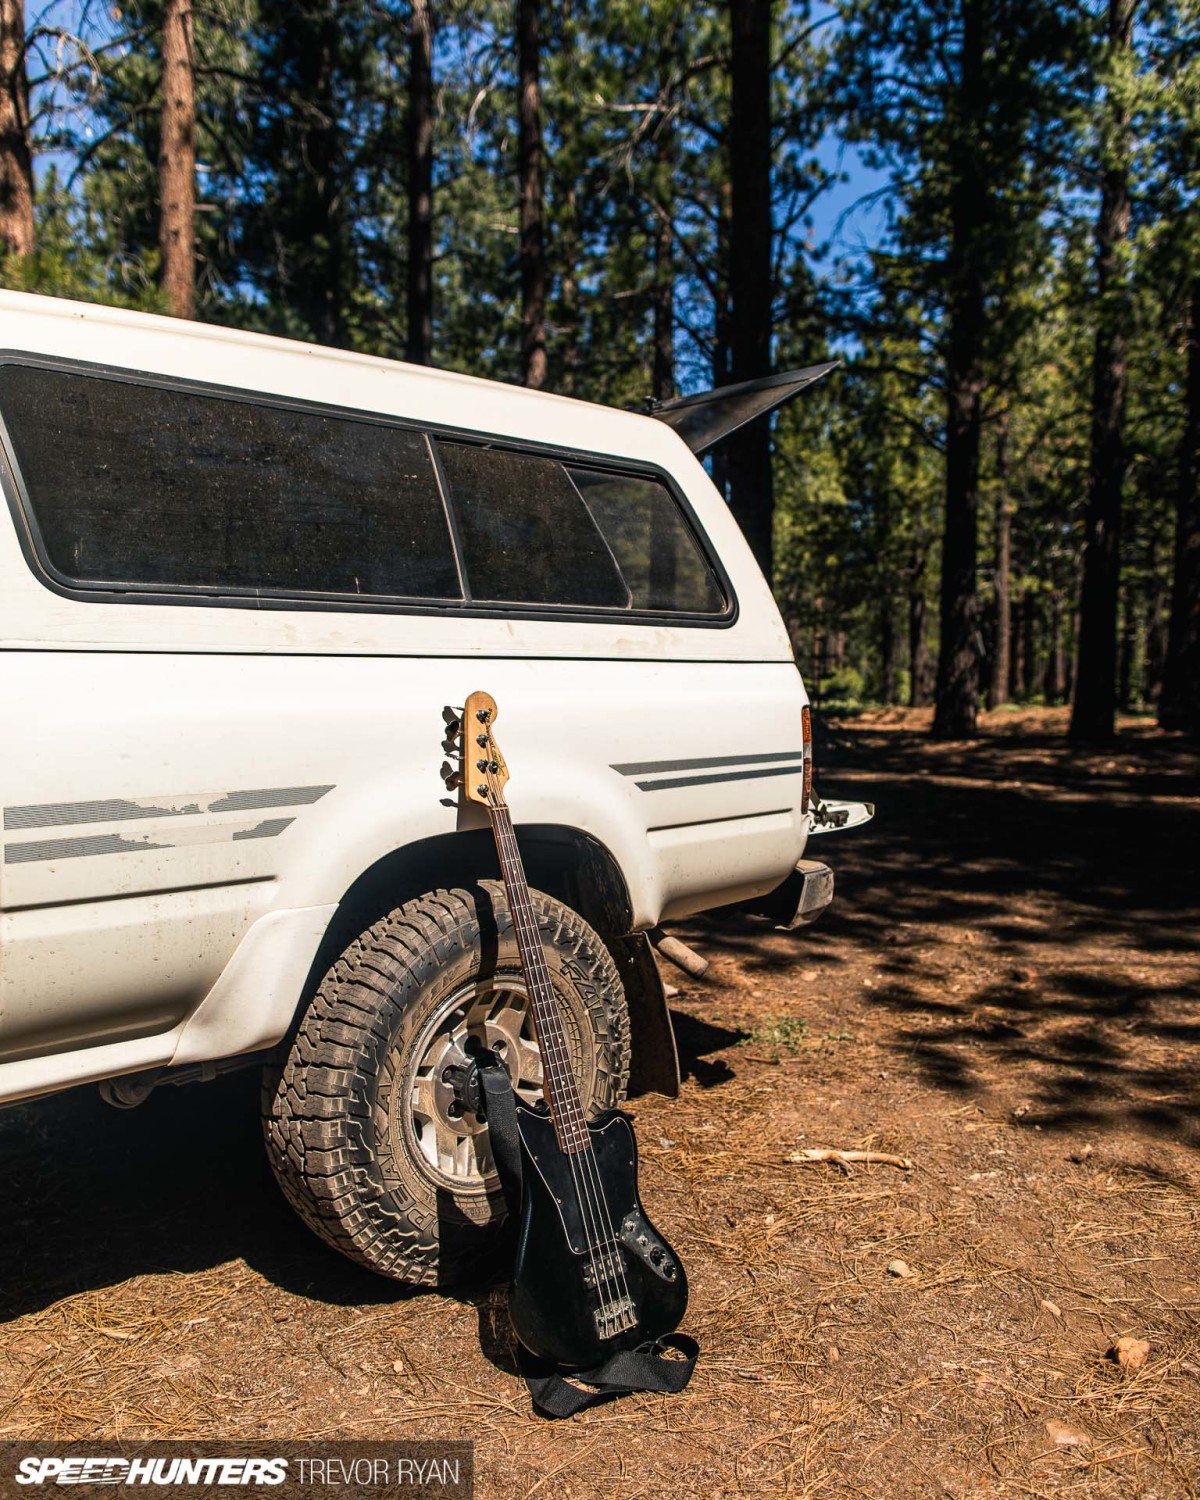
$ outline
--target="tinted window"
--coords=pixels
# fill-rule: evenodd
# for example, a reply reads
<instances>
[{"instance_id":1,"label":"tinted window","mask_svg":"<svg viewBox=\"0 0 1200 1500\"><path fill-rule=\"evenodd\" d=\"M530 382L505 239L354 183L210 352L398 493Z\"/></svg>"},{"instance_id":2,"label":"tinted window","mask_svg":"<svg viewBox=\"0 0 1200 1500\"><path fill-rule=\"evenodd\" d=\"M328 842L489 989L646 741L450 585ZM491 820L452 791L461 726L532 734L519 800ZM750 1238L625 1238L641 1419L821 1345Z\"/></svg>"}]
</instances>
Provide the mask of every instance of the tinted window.
<instances>
[{"instance_id":1,"label":"tinted window","mask_svg":"<svg viewBox=\"0 0 1200 1500\"><path fill-rule=\"evenodd\" d=\"M484 446L439 442L438 448L460 532L468 591L472 599L628 608L631 596L607 543L561 463L548 458L493 449Z\"/></svg>"},{"instance_id":2,"label":"tinted window","mask_svg":"<svg viewBox=\"0 0 1200 1500\"><path fill-rule=\"evenodd\" d=\"M460 596L448 526L427 442L423 435L366 422L52 370L0 365L0 405L49 560L60 573L79 581L197 586L202 588L447 598Z\"/></svg>"},{"instance_id":3,"label":"tinted window","mask_svg":"<svg viewBox=\"0 0 1200 1500\"><path fill-rule=\"evenodd\" d=\"M721 614L726 603L720 587L669 491L660 482L641 476L621 476L570 466L569 472L611 548L630 591L633 608L674 612Z\"/></svg>"}]
</instances>

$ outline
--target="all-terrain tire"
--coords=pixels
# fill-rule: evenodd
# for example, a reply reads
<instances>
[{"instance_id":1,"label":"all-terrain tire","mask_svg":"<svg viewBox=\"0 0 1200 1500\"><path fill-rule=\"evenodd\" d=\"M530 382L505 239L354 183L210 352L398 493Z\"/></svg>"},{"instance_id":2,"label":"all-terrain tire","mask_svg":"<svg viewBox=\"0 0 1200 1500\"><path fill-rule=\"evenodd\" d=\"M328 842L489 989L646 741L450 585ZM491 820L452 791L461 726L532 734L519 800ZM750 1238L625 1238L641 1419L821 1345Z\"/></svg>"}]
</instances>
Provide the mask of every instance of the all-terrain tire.
<instances>
[{"instance_id":1,"label":"all-terrain tire","mask_svg":"<svg viewBox=\"0 0 1200 1500\"><path fill-rule=\"evenodd\" d=\"M536 1082L522 1086L527 1097L535 1091L539 1062L530 1027L513 1041L525 990L503 885L488 881L471 889L438 890L395 910L354 940L335 961L264 1076L264 1129L269 1159L288 1202L312 1230L349 1258L383 1275L419 1284L448 1285L491 1275L506 1213L482 1124L466 1116L476 1134L457 1142L452 1091L441 1087L442 1060L457 1057L463 1034L510 1043L510 1072L521 1072L514 1055L519 1049ZM577 913L536 890L531 896L582 1096L592 1114L623 1101L630 1067L628 1013L618 972L602 940ZM438 1153L446 1140L456 1143L450 1156Z\"/></svg>"}]
</instances>

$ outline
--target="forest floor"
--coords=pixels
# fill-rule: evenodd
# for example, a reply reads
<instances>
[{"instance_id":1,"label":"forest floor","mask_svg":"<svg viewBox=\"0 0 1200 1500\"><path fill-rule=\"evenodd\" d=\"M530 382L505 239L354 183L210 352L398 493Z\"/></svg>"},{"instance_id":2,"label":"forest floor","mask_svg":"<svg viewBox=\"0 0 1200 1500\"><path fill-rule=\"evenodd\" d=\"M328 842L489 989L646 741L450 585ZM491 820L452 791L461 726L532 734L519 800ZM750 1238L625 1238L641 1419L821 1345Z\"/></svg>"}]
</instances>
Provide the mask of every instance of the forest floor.
<instances>
[{"instance_id":1,"label":"forest floor","mask_svg":"<svg viewBox=\"0 0 1200 1500\"><path fill-rule=\"evenodd\" d=\"M693 1385L681 1397L633 1397L557 1425L536 1420L513 1369L498 1291L463 1297L410 1293L354 1269L308 1237L275 1193L258 1146L254 1079L238 1074L203 1088L161 1089L142 1110L115 1115L86 1090L0 1114L4 1225L0 1248L0 1437L473 1438L479 1497L732 1497L744 1495L1196 1497L1200 1484L1200 769L1196 753L1142 721L1125 721L1111 753L1079 755L1063 745L1061 712L995 714L976 743L930 745L918 716L894 710L829 726L818 776L822 793L876 801L874 824L812 844L837 869L838 900L821 924L790 935L744 920L697 919L679 929L713 964L673 1002L686 1082L680 1100L635 1100L646 1204L688 1264L693 1298L686 1326L704 1347ZM796 1153L820 1147L873 1146L912 1158L913 1170L802 1164ZM1149 1341L1149 1360L1134 1373L1105 1357L1122 1334Z\"/></svg>"}]
</instances>

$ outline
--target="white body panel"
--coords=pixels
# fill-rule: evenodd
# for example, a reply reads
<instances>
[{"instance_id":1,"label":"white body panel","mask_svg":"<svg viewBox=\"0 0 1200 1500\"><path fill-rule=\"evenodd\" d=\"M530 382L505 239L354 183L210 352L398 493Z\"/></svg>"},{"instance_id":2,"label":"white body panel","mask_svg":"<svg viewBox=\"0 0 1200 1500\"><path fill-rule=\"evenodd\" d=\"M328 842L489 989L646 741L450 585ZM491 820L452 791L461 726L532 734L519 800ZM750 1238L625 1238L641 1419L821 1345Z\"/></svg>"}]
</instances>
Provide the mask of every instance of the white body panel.
<instances>
[{"instance_id":1,"label":"white body panel","mask_svg":"<svg viewBox=\"0 0 1200 1500\"><path fill-rule=\"evenodd\" d=\"M152 1065L210 1060L269 1045L286 1031L324 927L353 882L390 851L473 824L440 781L442 709L483 688L499 702L498 734L512 775L508 796L517 824L554 824L588 833L612 854L626 881L635 928L775 887L801 857L811 820L799 812L802 687L776 606L733 520L702 468L670 429L651 419L435 372L215 329L0 293L0 347L346 406L657 464L674 476L732 582L738 617L718 627L534 618L487 618L82 600L49 589L28 563L6 505L0 519L0 804L5 808L0 890L0 1100Z\"/></svg>"}]
</instances>

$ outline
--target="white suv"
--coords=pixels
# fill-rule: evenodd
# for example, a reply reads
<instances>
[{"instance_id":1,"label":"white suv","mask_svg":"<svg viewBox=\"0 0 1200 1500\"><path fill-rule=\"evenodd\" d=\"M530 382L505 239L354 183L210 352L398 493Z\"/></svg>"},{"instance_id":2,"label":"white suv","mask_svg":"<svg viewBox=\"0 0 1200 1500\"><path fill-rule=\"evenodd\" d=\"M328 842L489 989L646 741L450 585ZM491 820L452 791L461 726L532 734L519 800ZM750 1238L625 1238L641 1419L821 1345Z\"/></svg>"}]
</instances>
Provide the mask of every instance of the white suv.
<instances>
[{"instance_id":1,"label":"white suv","mask_svg":"<svg viewBox=\"0 0 1200 1500\"><path fill-rule=\"evenodd\" d=\"M824 866L801 860L814 820L806 696L777 607L731 515L684 439L664 421L450 374L210 327L17 294L0 294L0 693L7 712L0 748L0 1102L99 1080L111 1103L136 1104L154 1086L264 1062L266 1139L283 1190L308 1223L338 1248L381 1273L430 1283L470 1274L502 1215L483 1124L461 1112L442 1074L474 1036L502 1049L520 1092L539 1092L541 1068L486 820L448 795L441 776L446 713L478 688L496 697L511 802L584 1094L599 1109L637 1087L678 1086L670 1024L648 934L659 922L773 892L776 914L816 911L833 891ZM853 823L869 811L844 804L831 822Z\"/></svg>"}]
</instances>

